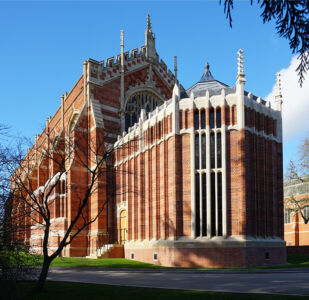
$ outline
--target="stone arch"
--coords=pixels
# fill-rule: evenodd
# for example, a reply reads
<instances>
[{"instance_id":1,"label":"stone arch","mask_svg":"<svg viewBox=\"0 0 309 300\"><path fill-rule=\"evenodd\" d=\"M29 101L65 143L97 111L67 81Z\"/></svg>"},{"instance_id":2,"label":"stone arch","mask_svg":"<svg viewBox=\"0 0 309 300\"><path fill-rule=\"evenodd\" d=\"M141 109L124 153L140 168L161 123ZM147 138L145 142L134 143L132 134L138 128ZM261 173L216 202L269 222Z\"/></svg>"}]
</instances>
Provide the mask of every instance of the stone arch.
<instances>
[{"instance_id":1,"label":"stone arch","mask_svg":"<svg viewBox=\"0 0 309 300\"><path fill-rule=\"evenodd\" d=\"M80 112L77 110L73 110L71 117L68 123L67 132L66 150L68 167L69 168L72 162L73 155L74 151L74 142L72 138L72 132L75 128L80 115Z\"/></svg>"},{"instance_id":2,"label":"stone arch","mask_svg":"<svg viewBox=\"0 0 309 300\"><path fill-rule=\"evenodd\" d=\"M68 124L68 134L70 134L74 129L77 123L77 121L80 115L80 112L78 110L74 110L72 113L71 117Z\"/></svg>"}]
</instances>

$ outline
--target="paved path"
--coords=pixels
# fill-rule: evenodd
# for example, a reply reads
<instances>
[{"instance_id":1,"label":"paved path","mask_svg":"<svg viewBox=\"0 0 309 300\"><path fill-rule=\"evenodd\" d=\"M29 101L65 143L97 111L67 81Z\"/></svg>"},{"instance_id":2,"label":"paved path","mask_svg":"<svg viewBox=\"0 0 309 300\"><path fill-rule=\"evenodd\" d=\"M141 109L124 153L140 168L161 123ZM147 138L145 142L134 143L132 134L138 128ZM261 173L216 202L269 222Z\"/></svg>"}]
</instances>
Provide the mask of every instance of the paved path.
<instances>
[{"instance_id":1,"label":"paved path","mask_svg":"<svg viewBox=\"0 0 309 300\"><path fill-rule=\"evenodd\" d=\"M48 280L104 284L113 285L145 287L194 290L215 291L249 293L273 293L280 294L309 295L309 268L295 269L248 270L179 270L134 269L118 269L96 268L54 268L50 270Z\"/></svg>"}]
</instances>

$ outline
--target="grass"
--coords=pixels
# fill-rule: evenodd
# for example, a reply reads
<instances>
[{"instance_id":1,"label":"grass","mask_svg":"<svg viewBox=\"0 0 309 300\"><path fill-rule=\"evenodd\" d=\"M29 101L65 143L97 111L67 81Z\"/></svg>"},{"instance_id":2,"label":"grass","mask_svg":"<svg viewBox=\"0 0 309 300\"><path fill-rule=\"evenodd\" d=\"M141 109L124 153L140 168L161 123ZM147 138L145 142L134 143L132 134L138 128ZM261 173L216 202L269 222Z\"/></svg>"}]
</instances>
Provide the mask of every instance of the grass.
<instances>
[{"instance_id":1,"label":"grass","mask_svg":"<svg viewBox=\"0 0 309 300\"><path fill-rule=\"evenodd\" d=\"M154 269L163 268L169 268L165 267L133 260L129 260L122 258L91 259L84 258L80 257L57 257L51 264L52 267L94 267L117 268L156 268ZM0 251L0 257L1 261L7 261L8 265L32 265L38 266L42 264L43 260L42 256L33 255L19 251L10 252L6 251ZM309 267L309 254L287 254L287 260L288 264L280 266L261 267L247 268L248 269L271 269L294 268L298 268ZM209 268L198 268L201 269L211 269ZM246 269L244 268L233 268L236 269Z\"/></svg>"},{"instance_id":2,"label":"grass","mask_svg":"<svg viewBox=\"0 0 309 300\"><path fill-rule=\"evenodd\" d=\"M132 287L114 286L94 284L75 283L55 282L47 282L44 291L38 294L33 291L34 283L30 282L22 283L20 290L22 294L23 298L31 300L61 300L63 299L68 300L72 299L76 300L87 299L129 299L140 300L149 299L153 300L158 299L162 300L185 299L193 300L202 299L233 299L237 300L248 299L264 299L262 300L290 299L301 298L298 296L291 296L267 294L245 294L233 293L211 292L180 290L146 288Z\"/></svg>"},{"instance_id":3,"label":"grass","mask_svg":"<svg viewBox=\"0 0 309 300\"><path fill-rule=\"evenodd\" d=\"M160 266L141 262L132 260L129 260L122 258L93 259L82 258L74 257L70 258L64 257L58 257L53 261L51 266L60 267L95 267L118 268L168 268ZM266 269L289 268L296 268L309 267L309 254L288 254L287 259L288 264L281 266L262 267L248 268L249 269ZM208 269L206 268L200 268L203 269ZM242 268L236 268L239 269L244 269Z\"/></svg>"},{"instance_id":4,"label":"grass","mask_svg":"<svg viewBox=\"0 0 309 300\"><path fill-rule=\"evenodd\" d=\"M95 267L118 268L164 268L164 267L147 263L132 260L128 260L123 258L115 258L97 259L93 259L74 257L68 258L70 257L58 257L52 262L51 266L58 267Z\"/></svg>"},{"instance_id":5,"label":"grass","mask_svg":"<svg viewBox=\"0 0 309 300\"><path fill-rule=\"evenodd\" d=\"M301 267L309 267L309 254L288 254L287 256L287 260L290 265L290 266Z\"/></svg>"}]
</instances>

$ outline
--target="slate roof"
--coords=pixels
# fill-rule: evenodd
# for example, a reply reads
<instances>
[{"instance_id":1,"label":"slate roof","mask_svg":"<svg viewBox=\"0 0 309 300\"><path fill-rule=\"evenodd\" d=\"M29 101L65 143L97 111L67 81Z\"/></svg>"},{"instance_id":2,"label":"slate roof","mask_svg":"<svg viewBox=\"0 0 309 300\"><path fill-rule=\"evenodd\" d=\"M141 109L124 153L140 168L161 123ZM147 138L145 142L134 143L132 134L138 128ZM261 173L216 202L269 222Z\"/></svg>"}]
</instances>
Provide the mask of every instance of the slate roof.
<instances>
[{"instance_id":1,"label":"slate roof","mask_svg":"<svg viewBox=\"0 0 309 300\"><path fill-rule=\"evenodd\" d=\"M195 97L200 96L205 96L205 94L206 90L210 90L209 91L212 95L221 93L221 89L223 88L227 88L234 89L232 88L231 88L227 85L215 79L210 71L209 67L210 67L208 63L205 64L205 69L203 74L199 81L196 83L186 91L186 92L189 97L192 91L194 93Z\"/></svg>"}]
</instances>

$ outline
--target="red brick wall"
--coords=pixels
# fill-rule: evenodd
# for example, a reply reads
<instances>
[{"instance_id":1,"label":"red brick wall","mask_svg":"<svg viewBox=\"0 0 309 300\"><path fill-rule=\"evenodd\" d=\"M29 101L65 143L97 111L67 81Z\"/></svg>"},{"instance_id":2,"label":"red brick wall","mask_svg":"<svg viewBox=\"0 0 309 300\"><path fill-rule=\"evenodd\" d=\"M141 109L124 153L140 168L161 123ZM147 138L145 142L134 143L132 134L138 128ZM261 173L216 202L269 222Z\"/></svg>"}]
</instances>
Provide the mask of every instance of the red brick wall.
<instances>
[{"instance_id":1,"label":"red brick wall","mask_svg":"<svg viewBox=\"0 0 309 300\"><path fill-rule=\"evenodd\" d=\"M227 248L221 247L223 248L164 248L142 249L125 249L125 258L131 259L131 253L134 253L134 260L136 260L161 265L173 267L207 267L211 268L226 267L250 267L257 266L280 265L284 265L286 262L286 251L285 247L242 247ZM152 258L155 252L158 256L158 260L156 261ZM267 251L269 254L269 259L266 258Z\"/></svg>"}]
</instances>

